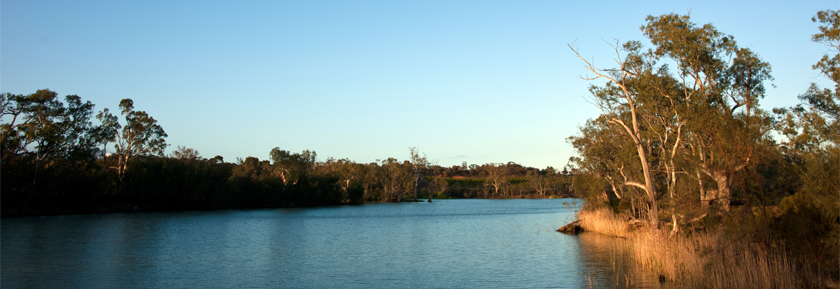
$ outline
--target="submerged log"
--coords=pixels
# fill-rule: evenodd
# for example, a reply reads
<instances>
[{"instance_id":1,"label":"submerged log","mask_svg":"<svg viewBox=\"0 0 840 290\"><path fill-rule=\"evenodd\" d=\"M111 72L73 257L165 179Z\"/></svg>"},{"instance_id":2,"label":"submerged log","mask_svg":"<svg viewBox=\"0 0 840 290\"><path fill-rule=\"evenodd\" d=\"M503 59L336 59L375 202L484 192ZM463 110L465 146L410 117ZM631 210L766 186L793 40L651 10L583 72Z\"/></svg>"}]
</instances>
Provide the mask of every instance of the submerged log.
<instances>
[{"instance_id":1,"label":"submerged log","mask_svg":"<svg viewBox=\"0 0 840 290\"><path fill-rule=\"evenodd\" d=\"M572 234L576 234L583 231L583 230L580 225L580 220L576 220L564 226L557 230L557 232L562 232Z\"/></svg>"}]
</instances>

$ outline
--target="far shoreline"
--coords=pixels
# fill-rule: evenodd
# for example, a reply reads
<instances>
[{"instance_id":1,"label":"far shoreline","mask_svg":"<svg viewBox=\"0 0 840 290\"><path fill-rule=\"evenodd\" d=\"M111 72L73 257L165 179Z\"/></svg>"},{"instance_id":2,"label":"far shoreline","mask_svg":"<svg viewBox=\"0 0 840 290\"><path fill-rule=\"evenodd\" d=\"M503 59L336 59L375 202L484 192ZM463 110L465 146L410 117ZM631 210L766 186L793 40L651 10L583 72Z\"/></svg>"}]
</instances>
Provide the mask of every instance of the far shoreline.
<instances>
[{"instance_id":1,"label":"far shoreline","mask_svg":"<svg viewBox=\"0 0 840 290\"><path fill-rule=\"evenodd\" d=\"M296 205L266 206L239 206L241 207L230 206L210 207L204 206L161 208L150 205L123 203L97 203L78 206L55 206L12 208L3 208L0 212L1 218L76 215L131 213L159 212L202 211L231 210L283 209L292 208L311 208L329 206L352 206L368 204L389 203L403 203L428 202L428 199L419 199L415 200L405 200L397 202L381 201L374 201L362 203L349 203L333 205L314 205L300 206ZM545 197L538 197L523 195L510 198L451 198L439 199L433 198L432 202L443 200L479 199L494 200L535 199L549 199L576 198L574 197L557 197L553 196Z\"/></svg>"}]
</instances>

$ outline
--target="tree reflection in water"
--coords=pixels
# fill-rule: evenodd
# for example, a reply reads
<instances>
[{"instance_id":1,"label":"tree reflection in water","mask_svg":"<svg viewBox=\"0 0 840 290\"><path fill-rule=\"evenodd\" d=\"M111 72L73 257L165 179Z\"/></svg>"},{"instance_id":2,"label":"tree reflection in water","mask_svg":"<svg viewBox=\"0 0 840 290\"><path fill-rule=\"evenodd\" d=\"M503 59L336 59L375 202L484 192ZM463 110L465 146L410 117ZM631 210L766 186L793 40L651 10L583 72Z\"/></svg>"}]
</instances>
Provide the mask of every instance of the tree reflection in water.
<instances>
[{"instance_id":1,"label":"tree reflection in water","mask_svg":"<svg viewBox=\"0 0 840 290\"><path fill-rule=\"evenodd\" d=\"M660 283L656 274L646 270L633 261L625 239L593 233L582 233L578 235L580 246L579 265L581 265L579 274L586 282L590 288L672 288L666 283Z\"/></svg>"}]
</instances>

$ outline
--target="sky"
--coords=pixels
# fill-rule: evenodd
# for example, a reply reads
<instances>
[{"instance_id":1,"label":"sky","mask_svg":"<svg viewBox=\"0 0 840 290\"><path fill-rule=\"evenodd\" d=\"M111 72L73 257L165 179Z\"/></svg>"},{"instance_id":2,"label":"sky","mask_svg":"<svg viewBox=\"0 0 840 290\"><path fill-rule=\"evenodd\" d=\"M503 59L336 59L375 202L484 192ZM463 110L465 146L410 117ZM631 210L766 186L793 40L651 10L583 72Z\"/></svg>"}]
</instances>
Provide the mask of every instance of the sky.
<instances>
[{"instance_id":1,"label":"sky","mask_svg":"<svg viewBox=\"0 0 840 290\"><path fill-rule=\"evenodd\" d=\"M577 134L581 125L601 112L584 100L592 83L578 77L588 73L569 47L570 43L598 67L614 67L615 51L609 45L636 39L651 47L640 31L647 15L690 14L693 23L713 25L770 63L775 81L760 104L763 109L792 106L813 81L826 87L828 81L810 68L829 49L810 40L819 27L810 20L820 10L840 8L838 1L350 1L145 1L1 0L0 5L0 93L29 94L46 87L62 96L74 94L94 103L97 112L106 107L115 112L121 99L132 98L136 110L147 111L167 132L168 153L182 146L196 149L206 159L220 154L228 162L251 156L267 160L273 147L295 152L316 150L320 162L330 157L367 163L390 158L409 159L409 147L416 147L441 166L515 162L524 166L563 168L575 153L565 138Z\"/></svg>"}]
</instances>

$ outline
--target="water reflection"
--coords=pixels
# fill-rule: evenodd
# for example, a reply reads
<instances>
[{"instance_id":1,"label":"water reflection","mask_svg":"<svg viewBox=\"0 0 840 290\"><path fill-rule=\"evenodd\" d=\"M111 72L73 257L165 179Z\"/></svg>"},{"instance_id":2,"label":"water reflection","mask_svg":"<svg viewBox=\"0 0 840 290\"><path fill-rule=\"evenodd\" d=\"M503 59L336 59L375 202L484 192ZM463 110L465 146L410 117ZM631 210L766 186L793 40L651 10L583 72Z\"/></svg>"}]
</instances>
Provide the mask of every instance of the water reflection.
<instances>
[{"instance_id":1,"label":"water reflection","mask_svg":"<svg viewBox=\"0 0 840 290\"><path fill-rule=\"evenodd\" d=\"M298 209L116 214L48 217L11 218L2 220L0 287L5 288L589 288L658 287L656 279L632 266L617 252L621 245L616 239L595 235L570 236L553 231L569 213L560 200L448 200L431 203L377 204L359 206Z\"/></svg>"},{"instance_id":2,"label":"water reflection","mask_svg":"<svg viewBox=\"0 0 840 290\"><path fill-rule=\"evenodd\" d=\"M630 259L626 240L593 233L583 233L579 236L580 250L579 261L582 271L577 273L585 278L586 286L592 288L661 288L657 276L643 269Z\"/></svg>"}]
</instances>

